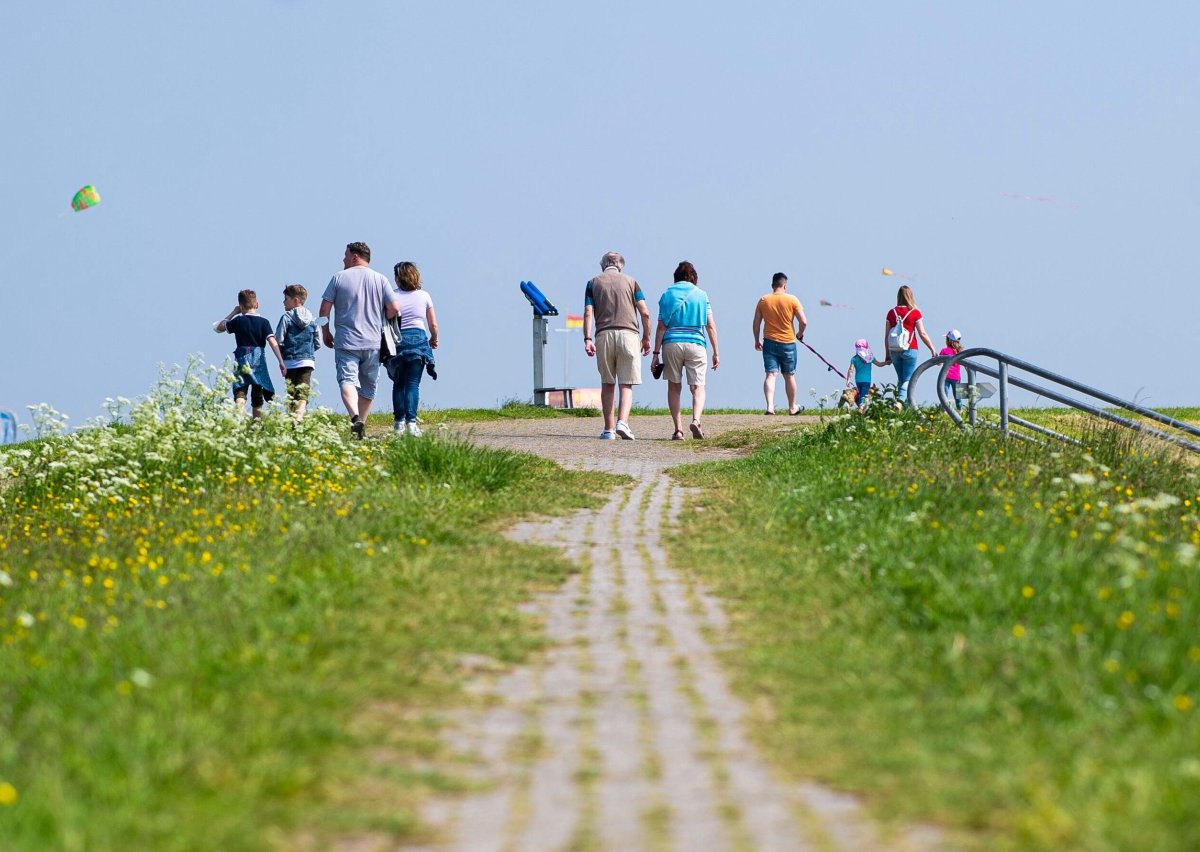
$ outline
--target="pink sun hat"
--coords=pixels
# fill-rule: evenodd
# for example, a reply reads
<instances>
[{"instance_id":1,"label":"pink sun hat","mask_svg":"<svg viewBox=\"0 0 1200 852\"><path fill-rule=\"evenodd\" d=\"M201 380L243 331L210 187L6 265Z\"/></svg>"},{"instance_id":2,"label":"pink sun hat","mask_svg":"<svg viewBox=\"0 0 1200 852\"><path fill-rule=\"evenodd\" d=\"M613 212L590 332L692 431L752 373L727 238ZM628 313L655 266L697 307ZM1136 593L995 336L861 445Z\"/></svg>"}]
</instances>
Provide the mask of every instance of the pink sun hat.
<instances>
[{"instance_id":1,"label":"pink sun hat","mask_svg":"<svg viewBox=\"0 0 1200 852\"><path fill-rule=\"evenodd\" d=\"M854 342L856 355L860 357L864 361L873 361L873 355L866 339L859 339Z\"/></svg>"}]
</instances>

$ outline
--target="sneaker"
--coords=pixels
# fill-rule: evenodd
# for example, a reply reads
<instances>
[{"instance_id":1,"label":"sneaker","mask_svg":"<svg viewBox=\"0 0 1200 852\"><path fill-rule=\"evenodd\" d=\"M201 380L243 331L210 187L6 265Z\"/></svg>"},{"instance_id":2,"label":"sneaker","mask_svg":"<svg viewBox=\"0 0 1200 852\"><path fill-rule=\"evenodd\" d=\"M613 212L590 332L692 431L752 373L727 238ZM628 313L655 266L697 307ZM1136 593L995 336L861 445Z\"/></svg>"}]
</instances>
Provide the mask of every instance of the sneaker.
<instances>
[{"instance_id":1,"label":"sneaker","mask_svg":"<svg viewBox=\"0 0 1200 852\"><path fill-rule=\"evenodd\" d=\"M403 435L407 433L405 421L394 421L393 426L393 433L396 435Z\"/></svg>"},{"instance_id":2,"label":"sneaker","mask_svg":"<svg viewBox=\"0 0 1200 852\"><path fill-rule=\"evenodd\" d=\"M618 421L615 429L616 435L625 440L634 440L634 436L628 425L622 421Z\"/></svg>"},{"instance_id":3,"label":"sneaker","mask_svg":"<svg viewBox=\"0 0 1200 852\"><path fill-rule=\"evenodd\" d=\"M611 430L604 429L600 434L599 438L603 440L615 440L616 434Z\"/></svg>"},{"instance_id":4,"label":"sneaker","mask_svg":"<svg viewBox=\"0 0 1200 852\"><path fill-rule=\"evenodd\" d=\"M365 422L360 417L356 416L352 418L351 427L351 431L353 436L358 439L362 439L365 434Z\"/></svg>"},{"instance_id":5,"label":"sneaker","mask_svg":"<svg viewBox=\"0 0 1200 852\"><path fill-rule=\"evenodd\" d=\"M407 431L410 436L419 437L423 434L416 421L410 421L407 425Z\"/></svg>"}]
</instances>

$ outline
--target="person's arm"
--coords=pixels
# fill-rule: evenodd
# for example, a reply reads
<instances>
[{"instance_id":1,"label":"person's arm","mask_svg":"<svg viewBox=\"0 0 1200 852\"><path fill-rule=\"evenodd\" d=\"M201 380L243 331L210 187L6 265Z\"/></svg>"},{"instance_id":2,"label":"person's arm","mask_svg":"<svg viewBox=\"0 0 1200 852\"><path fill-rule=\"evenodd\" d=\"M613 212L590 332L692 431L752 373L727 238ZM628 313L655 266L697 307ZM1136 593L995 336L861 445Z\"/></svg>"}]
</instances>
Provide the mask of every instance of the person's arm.
<instances>
[{"instance_id":1,"label":"person's arm","mask_svg":"<svg viewBox=\"0 0 1200 852\"><path fill-rule=\"evenodd\" d=\"M760 337L760 332L763 322L763 318L761 312L761 306L756 304L753 320L753 335L756 351L762 351L763 347Z\"/></svg>"},{"instance_id":2,"label":"person's arm","mask_svg":"<svg viewBox=\"0 0 1200 852\"><path fill-rule=\"evenodd\" d=\"M267 336L267 342L278 361L281 375L286 376L287 372L282 355L281 350L273 334Z\"/></svg>"},{"instance_id":3,"label":"person's arm","mask_svg":"<svg viewBox=\"0 0 1200 852\"><path fill-rule=\"evenodd\" d=\"M796 335L798 340L802 341L807 325L807 319L802 306L798 303L794 320L796 324Z\"/></svg>"},{"instance_id":4,"label":"person's arm","mask_svg":"<svg viewBox=\"0 0 1200 852\"><path fill-rule=\"evenodd\" d=\"M640 299L635 302L640 317L642 332L642 356L649 355L651 351L650 328L650 314L644 299Z\"/></svg>"},{"instance_id":5,"label":"person's arm","mask_svg":"<svg viewBox=\"0 0 1200 852\"><path fill-rule=\"evenodd\" d=\"M925 330L923 323L923 318L918 318L915 323L915 328L920 338L929 350L931 355L936 357L937 353L930 339Z\"/></svg>"},{"instance_id":6,"label":"person's arm","mask_svg":"<svg viewBox=\"0 0 1200 852\"><path fill-rule=\"evenodd\" d=\"M846 378L846 383L847 387L852 387L855 385L854 378L856 372L853 359L847 369Z\"/></svg>"},{"instance_id":7,"label":"person's arm","mask_svg":"<svg viewBox=\"0 0 1200 852\"><path fill-rule=\"evenodd\" d=\"M430 346L435 349L439 346L439 330L434 309L431 302L426 309L426 318L429 329L429 334Z\"/></svg>"},{"instance_id":8,"label":"person's arm","mask_svg":"<svg viewBox=\"0 0 1200 852\"><path fill-rule=\"evenodd\" d=\"M594 357L596 352L594 337L594 328L595 324L594 315L594 310L592 304L586 304L584 308L584 322L583 326L584 338L584 349L588 357Z\"/></svg>"},{"instance_id":9,"label":"person's arm","mask_svg":"<svg viewBox=\"0 0 1200 852\"><path fill-rule=\"evenodd\" d=\"M233 309L226 317L214 324L213 328L216 333L226 333L228 321L241 313L241 309L239 305Z\"/></svg>"},{"instance_id":10,"label":"person's arm","mask_svg":"<svg viewBox=\"0 0 1200 852\"><path fill-rule=\"evenodd\" d=\"M655 337L652 355L652 364L659 362L664 338L667 327L665 323L660 317L657 322Z\"/></svg>"},{"instance_id":11,"label":"person's arm","mask_svg":"<svg viewBox=\"0 0 1200 852\"><path fill-rule=\"evenodd\" d=\"M334 304L331 300L323 299L320 307L319 316L328 320L322 328L322 338L324 343L327 348L333 348L334 344L333 336L331 332L331 324L328 319L332 310Z\"/></svg>"},{"instance_id":12,"label":"person's arm","mask_svg":"<svg viewBox=\"0 0 1200 852\"><path fill-rule=\"evenodd\" d=\"M584 321L583 328L585 353L589 357L593 357L596 351L594 338L595 332L595 322L593 302L592 282L588 281L585 287Z\"/></svg>"},{"instance_id":13,"label":"person's arm","mask_svg":"<svg viewBox=\"0 0 1200 852\"><path fill-rule=\"evenodd\" d=\"M888 366L891 362L891 353L888 347L888 334L890 330L890 326L886 317L885 318L884 342L883 351L886 353L882 366Z\"/></svg>"},{"instance_id":14,"label":"person's arm","mask_svg":"<svg viewBox=\"0 0 1200 852\"><path fill-rule=\"evenodd\" d=\"M715 371L719 366L719 353L716 322L715 317L710 306L708 313L706 329L712 348L712 367Z\"/></svg>"}]
</instances>

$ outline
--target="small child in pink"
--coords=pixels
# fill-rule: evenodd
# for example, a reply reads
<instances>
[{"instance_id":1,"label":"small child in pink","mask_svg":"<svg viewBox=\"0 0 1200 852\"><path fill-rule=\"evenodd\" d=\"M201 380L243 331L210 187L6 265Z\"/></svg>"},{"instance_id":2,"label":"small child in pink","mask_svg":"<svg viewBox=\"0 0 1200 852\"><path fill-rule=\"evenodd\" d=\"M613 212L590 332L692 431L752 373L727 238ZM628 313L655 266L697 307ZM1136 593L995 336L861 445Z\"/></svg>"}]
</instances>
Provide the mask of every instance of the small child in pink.
<instances>
[{"instance_id":1,"label":"small child in pink","mask_svg":"<svg viewBox=\"0 0 1200 852\"><path fill-rule=\"evenodd\" d=\"M957 409L962 410L958 392L958 388L961 378L961 368L959 364L955 364L947 372L945 383L946 394L953 397ZM962 351L961 334L957 329L952 329L947 332L945 340L946 346L938 352L939 356L953 356Z\"/></svg>"}]
</instances>

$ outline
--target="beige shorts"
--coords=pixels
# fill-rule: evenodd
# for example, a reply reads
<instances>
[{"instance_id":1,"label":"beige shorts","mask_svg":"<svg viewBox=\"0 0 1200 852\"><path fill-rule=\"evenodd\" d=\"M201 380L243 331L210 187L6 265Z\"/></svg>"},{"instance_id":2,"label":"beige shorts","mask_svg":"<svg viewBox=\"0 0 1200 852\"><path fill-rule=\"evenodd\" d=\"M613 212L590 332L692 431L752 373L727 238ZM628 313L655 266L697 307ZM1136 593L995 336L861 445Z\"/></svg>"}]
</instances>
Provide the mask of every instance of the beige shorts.
<instances>
[{"instance_id":1,"label":"beige shorts","mask_svg":"<svg viewBox=\"0 0 1200 852\"><path fill-rule=\"evenodd\" d=\"M664 378L669 382L682 383L684 370L686 371L687 385L692 386L700 386L705 384L707 365L707 351L705 347L696 343L674 342L663 343L662 353L664 368Z\"/></svg>"},{"instance_id":2,"label":"beige shorts","mask_svg":"<svg viewBox=\"0 0 1200 852\"><path fill-rule=\"evenodd\" d=\"M636 332L625 329L605 329L597 333L595 342L597 366L602 384L641 385L641 362L642 358L640 339Z\"/></svg>"}]
</instances>

